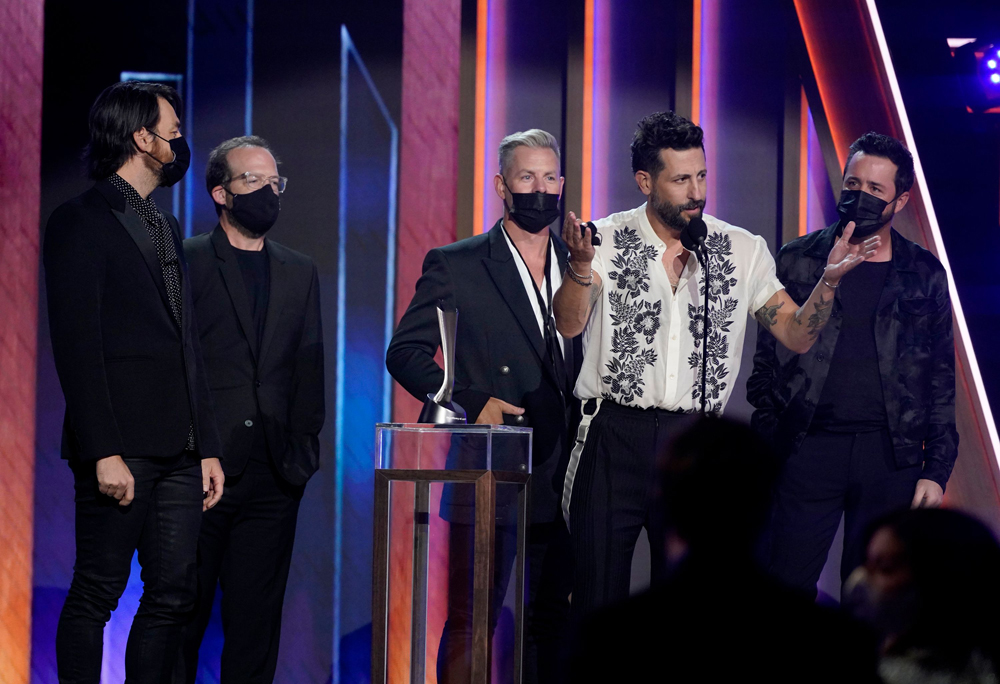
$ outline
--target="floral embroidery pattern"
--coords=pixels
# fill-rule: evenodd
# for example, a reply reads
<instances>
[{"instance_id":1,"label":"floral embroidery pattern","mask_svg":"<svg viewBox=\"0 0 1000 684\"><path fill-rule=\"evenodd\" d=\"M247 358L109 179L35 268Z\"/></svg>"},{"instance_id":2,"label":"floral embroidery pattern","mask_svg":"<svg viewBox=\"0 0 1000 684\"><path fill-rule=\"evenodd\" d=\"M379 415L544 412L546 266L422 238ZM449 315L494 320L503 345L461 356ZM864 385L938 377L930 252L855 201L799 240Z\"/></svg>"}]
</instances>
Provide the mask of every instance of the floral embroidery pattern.
<instances>
[{"instance_id":1,"label":"floral embroidery pattern","mask_svg":"<svg viewBox=\"0 0 1000 684\"><path fill-rule=\"evenodd\" d=\"M605 365L609 373L602 378L605 385L610 387L610 392L603 393L603 397L625 405L644 394L643 374L646 365L653 366L658 356L652 346L655 336L661 325L662 300L651 302L642 298L642 293L649 292L649 262L657 260L658 254L654 246L644 244L637 230L625 226L620 230L614 230L614 246L617 252L611 262L615 269L608 272L608 280L615 285L616 290L608 292L613 330L611 352L613 359Z\"/></svg>"},{"instance_id":2,"label":"floral embroidery pattern","mask_svg":"<svg viewBox=\"0 0 1000 684\"><path fill-rule=\"evenodd\" d=\"M710 412L721 412L723 407L720 397L727 387L729 348L728 334L735 320L734 316L739 300L728 296L737 284L737 279L732 276L736 269L729 258L732 254L732 243L730 237L721 233L710 232L706 242L709 265L708 291L709 295L708 334L705 349L701 349L703 337L704 306L688 305L689 330L694 340L695 349L688 358L689 368L695 371L696 380L692 392L692 398L696 406L701 406L701 367L703 354L707 360L706 377L706 410ZM705 294L705 271L701 270L699 293L703 301Z\"/></svg>"}]
</instances>

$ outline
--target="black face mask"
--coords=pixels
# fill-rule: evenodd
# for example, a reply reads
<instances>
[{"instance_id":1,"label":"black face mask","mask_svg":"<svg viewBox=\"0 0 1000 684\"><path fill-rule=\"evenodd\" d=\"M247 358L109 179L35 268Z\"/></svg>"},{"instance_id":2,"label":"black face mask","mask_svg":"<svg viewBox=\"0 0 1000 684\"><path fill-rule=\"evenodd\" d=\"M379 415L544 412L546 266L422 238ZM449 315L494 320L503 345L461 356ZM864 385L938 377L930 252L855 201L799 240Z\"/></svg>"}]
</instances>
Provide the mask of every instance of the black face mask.
<instances>
[{"instance_id":1,"label":"black face mask","mask_svg":"<svg viewBox=\"0 0 1000 684\"><path fill-rule=\"evenodd\" d=\"M865 238L875 233L891 220L891 215L888 220L882 217L887 206L897 198L894 198L887 202L861 190L842 191L837 211L841 218L840 227L841 232L848 222L852 221L856 224L853 234L853 238Z\"/></svg>"},{"instance_id":2,"label":"black face mask","mask_svg":"<svg viewBox=\"0 0 1000 684\"><path fill-rule=\"evenodd\" d=\"M168 187L172 186L182 179L189 167L191 155L190 149L184 137L180 137L168 140L151 131L153 135L168 143L174 156L173 161L166 163L161 162L160 185ZM155 160L156 158L149 155Z\"/></svg>"},{"instance_id":3,"label":"black face mask","mask_svg":"<svg viewBox=\"0 0 1000 684\"><path fill-rule=\"evenodd\" d=\"M508 208L510 218L520 227L530 233L538 233L552 223L560 214L559 205L559 195L539 192L525 193L512 193L504 178L504 184L511 198L511 204Z\"/></svg>"},{"instance_id":4,"label":"black face mask","mask_svg":"<svg viewBox=\"0 0 1000 684\"><path fill-rule=\"evenodd\" d=\"M233 200L230 212L234 219L248 231L258 237L264 235L274 224L278 217L280 209L280 200L279 195L275 193L271 185L267 184L263 187L247 194L233 194Z\"/></svg>"}]
</instances>

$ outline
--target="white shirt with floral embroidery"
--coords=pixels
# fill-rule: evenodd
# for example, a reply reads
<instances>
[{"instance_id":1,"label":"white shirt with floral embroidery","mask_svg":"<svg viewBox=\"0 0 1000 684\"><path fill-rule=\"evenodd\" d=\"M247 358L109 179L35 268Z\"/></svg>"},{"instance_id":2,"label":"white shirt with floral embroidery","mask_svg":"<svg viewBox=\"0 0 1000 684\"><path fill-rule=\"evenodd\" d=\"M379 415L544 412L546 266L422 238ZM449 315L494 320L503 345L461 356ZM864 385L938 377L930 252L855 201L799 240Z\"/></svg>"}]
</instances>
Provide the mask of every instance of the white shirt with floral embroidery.
<instances>
[{"instance_id":1,"label":"white shirt with floral embroidery","mask_svg":"<svg viewBox=\"0 0 1000 684\"><path fill-rule=\"evenodd\" d=\"M594 222L603 239L591 266L603 281L583 336L583 365L574 392L579 399L597 398L628 406L690 412L700 410L704 273L693 253L687 260L674 293L661 259L666 247L650 226L644 205ZM723 411L739 372L747 320L783 287L775 274L775 263L764 238L706 214L710 285L708 353L706 407L713 412Z\"/></svg>"}]
</instances>

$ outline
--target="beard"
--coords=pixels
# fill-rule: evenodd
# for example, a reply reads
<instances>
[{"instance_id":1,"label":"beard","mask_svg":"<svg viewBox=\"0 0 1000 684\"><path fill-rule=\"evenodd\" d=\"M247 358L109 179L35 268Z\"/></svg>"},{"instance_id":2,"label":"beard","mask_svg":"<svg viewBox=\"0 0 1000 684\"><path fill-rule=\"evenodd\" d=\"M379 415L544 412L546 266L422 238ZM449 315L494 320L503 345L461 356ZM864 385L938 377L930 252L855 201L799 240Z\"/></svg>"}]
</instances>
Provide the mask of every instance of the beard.
<instances>
[{"instance_id":1,"label":"beard","mask_svg":"<svg viewBox=\"0 0 1000 684\"><path fill-rule=\"evenodd\" d=\"M142 157L146 168L155 179L157 187L164 186L164 176L163 167L165 165L147 154Z\"/></svg>"},{"instance_id":2,"label":"beard","mask_svg":"<svg viewBox=\"0 0 1000 684\"><path fill-rule=\"evenodd\" d=\"M649 197L649 201L657 215L664 224L678 231L686 229L690 220L680 212L687 210L693 210L697 209L703 211L705 204L705 200L693 200L681 205L676 205L671 203L667 200L659 197L655 189L652 189ZM700 212L697 216L701 216Z\"/></svg>"}]
</instances>

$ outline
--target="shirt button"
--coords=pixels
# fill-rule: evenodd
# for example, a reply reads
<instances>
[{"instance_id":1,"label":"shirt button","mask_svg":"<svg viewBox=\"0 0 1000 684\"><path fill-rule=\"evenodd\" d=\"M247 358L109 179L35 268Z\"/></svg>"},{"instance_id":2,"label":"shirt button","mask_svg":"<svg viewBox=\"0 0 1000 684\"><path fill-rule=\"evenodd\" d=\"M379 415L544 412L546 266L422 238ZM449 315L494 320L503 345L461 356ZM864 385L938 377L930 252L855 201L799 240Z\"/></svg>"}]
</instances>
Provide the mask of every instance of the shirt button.
<instances>
[{"instance_id":1,"label":"shirt button","mask_svg":"<svg viewBox=\"0 0 1000 684\"><path fill-rule=\"evenodd\" d=\"M255 382L255 386L259 388L261 385L261 380L260 382L259 380Z\"/></svg>"},{"instance_id":2,"label":"shirt button","mask_svg":"<svg viewBox=\"0 0 1000 684\"><path fill-rule=\"evenodd\" d=\"M675 335L674 334L671 338L671 340L675 341L677 340L677 336Z\"/></svg>"},{"instance_id":3,"label":"shirt button","mask_svg":"<svg viewBox=\"0 0 1000 684\"><path fill-rule=\"evenodd\" d=\"M675 374L670 374L670 376L669 377L673 379L674 377L675 379Z\"/></svg>"},{"instance_id":4,"label":"shirt button","mask_svg":"<svg viewBox=\"0 0 1000 684\"><path fill-rule=\"evenodd\" d=\"M821 352L816 354L816 361L821 362L825 361L825 357Z\"/></svg>"},{"instance_id":5,"label":"shirt button","mask_svg":"<svg viewBox=\"0 0 1000 684\"><path fill-rule=\"evenodd\" d=\"M509 375L510 371L509 367L505 365L504 365L499 368L501 375Z\"/></svg>"},{"instance_id":6,"label":"shirt button","mask_svg":"<svg viewBox=\"0 0 1000 684\"><path fill-rule=\"evenodd\" d=\"M247 419L246 421L245 419L244 425L249 428L253 426L253 421L249 419Z\"/></svg>"},{"instance_id":7,"label":"shirt button","mask_svg":"<svg viewBox=\"0 0 1000 684\"><path fill-rule=\"evenodd\" d=\"M519 414L516 418L515 422L518 424L523 424L524 420L524 416Z\"/></svg>"}]
</instances>

